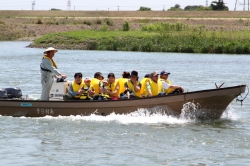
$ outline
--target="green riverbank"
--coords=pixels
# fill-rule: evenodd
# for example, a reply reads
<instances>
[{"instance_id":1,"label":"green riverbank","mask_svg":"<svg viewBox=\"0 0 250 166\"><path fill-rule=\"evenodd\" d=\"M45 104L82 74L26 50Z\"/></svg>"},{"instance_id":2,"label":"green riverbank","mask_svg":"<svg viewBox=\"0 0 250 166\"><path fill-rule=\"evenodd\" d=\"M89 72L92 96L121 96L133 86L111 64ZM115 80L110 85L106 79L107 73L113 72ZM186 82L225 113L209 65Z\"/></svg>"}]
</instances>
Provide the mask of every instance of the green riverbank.
<instances>
[{"instance_id":1,"label":"green riverbank","mask_svg":"<svg viewBox=\"0 0 250 166\"><path fill-rule=\"evenodd\" d=\"M168 23L154 23L143 26L138 30L129 30L129 23L123 23L123 30L110 30L108 26L104 26L97 30L88 30L65 32L47 34L35 40L29 47L47 47L51 46L62 49L71 49L94 50L128 51L155 52L171 52L194 53L216 53L239 54L250 54L250 35L248 30L235 30L227 31L222 28L215 30L207 30L204 25L198 26L192 26L181 23L172 24Z\"/></svg>"}]
</instances>

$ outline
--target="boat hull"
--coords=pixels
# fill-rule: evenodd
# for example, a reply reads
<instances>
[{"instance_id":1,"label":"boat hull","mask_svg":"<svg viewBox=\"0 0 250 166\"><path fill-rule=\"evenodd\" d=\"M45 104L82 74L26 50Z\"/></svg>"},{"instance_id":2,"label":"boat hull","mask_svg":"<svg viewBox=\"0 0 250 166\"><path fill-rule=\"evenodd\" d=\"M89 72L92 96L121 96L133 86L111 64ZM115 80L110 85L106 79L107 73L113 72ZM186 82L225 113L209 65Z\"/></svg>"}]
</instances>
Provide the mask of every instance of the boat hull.
<instances>
[{"instance_id":1,"label":"boat hull","mask_svg":"<svg viewBox=\"0 0 250 166\"><path fill-rule=\"evenodd\" d=\"M246 85L240 85L238 86L216 89L205 90L173 95L161 96L138 99L131 99L112 101L50 101L28 100L0 100L0 114L3 116L13 116L18 117L22 116L31 117L56 116L64 116L77 115L88 116L92 114L101 115L108 115L112 113L121 114L127 114L141 109L145 109L153 113L160 110L164 114L178 116L182 113L186 113L188 115L193 115L197 118L202 119L216 119L220 118L223 112L232 101L234 99L240 94L245 92Z\"/></svg>"}]
</instances>

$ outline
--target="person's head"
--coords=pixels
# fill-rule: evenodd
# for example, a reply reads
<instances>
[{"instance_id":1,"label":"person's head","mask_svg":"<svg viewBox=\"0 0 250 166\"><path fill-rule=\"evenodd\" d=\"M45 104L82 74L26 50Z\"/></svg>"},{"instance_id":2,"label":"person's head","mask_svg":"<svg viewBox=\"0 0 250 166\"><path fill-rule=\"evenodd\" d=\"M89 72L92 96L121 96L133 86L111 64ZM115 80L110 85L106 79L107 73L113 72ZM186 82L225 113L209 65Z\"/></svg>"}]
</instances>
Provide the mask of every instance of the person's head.
<instances>
[{"instance_id":1,"label":"person's head","mask_svg":"<svg viewBox=\"0 0 250 166\"><path fill-rule=\"evenodd\" d=\"M158 78L159 74L158 73L154 71L154 72L151 73L150 76L151 79L156 82L158 81Z\"/></svg>"},{"instance_id":2,"label":"person's head","mask_svg":"<svg viewBox=\"0 0 250 166\"><path fill-rule=\"evenodd\" d=\"M168 75L171 73L165 71L164 69L162 72L161 70L160 77L160 78L164 79L168 79Z\"/></svg>"},{"instance_id":3,"label":"person's head","mask_svg":"<svg viewBox=\"0 0 250 166\"><path fill-rule=\"evenodd\" d=\"M48 57L52 59L54 56L54 55L58 50L52 47L48 47L44 52L44 54Z\"/></svg>"},{"instance_id":4,"label":"person's head","mask_svg":"<svg viewBox=\"0 0 250 166\"><path fill-rule=\"evenodd\" d=\"M126 71L124 71L122 75L123 78L130 78L130 73Z\"/></svg>"},{"instance_id":5,"label":"person's head","mask_svg":"<svg viewBox=\"0 0 250 166\"><path fill-rule=\"evenodd\" d=\"M144 78L150 78L150 74L145 74Z\"/></svg>"},{"instance_id":6,"label":"person's head","mask_svg":"<svg viewBox=\"0 0 250 166\"><path fill-rule=\"evenodd\" d=\"M108 77L108 79L109 83L113 83L115 81L115 77L114 73L109 73L107 77Z\"/></svg>"},{"instance_id":7,"label":"person's head","mask_svg":"<svg viewBox=\"0 0 250 166\"><path fill-rule=\"evenodd\" d=\"M108 79L103 79L102 81L104 86L107 86L108 84Z\"/></svg>"},{"instance_id":8,"label":"person's head","mask_svg":"<svg viewBox=\"0 0 250 166\"><path fill-rule=\"evenodd\" d=\"M85 79L84 77L84 82L85 84L90 85L91 81L92 80L88 77L86 77Z\"/></svg>"},{"instance_id":9,"label":"person's head","mask_svg":"<svg viewBox=\"0 0 250 166\"><path fill-rule=\"evenodd\" d=\"M74 78L76 83L81 83L82 81L82 73L80 72L76 73L75 72Z\"/></svg>"},{"instance_id":10,"label":"person's head","mask_svg":"<svg viewBox=\"0 0 250 166\"><path fill-rule=\"evenodd\" d=\"M94 78L101 80L103 79L102 73L101 72L97 72L94 74Z\"/></svg>"},{"instance_id":11,"label":"person's head","mask_svg":"<svg viewBox=\"0 0 250 166\"><path fill-rule=\"evenodd\" d=\"M138 80L138 72L134 70L131 72L131 76L130 79L136 81Z\"/></svg>"}]
</instances>

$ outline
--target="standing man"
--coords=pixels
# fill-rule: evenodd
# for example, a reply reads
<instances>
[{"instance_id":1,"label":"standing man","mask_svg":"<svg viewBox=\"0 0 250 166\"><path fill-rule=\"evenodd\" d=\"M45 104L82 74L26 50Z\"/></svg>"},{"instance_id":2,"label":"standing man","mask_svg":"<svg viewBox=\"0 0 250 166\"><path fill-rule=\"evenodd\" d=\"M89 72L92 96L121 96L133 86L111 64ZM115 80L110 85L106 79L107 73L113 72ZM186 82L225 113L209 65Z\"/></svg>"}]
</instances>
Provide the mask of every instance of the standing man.
<instances>
[{"instance_id":1,"label":"standing man","mask_svg":"<svg viewBox=\"0 0 250 166\"><path fill-rule=\"evenodd\" d=\"M40 65L41 78L42 90L41 96L40 100L49 100L49 93L51 89L53 81L54 81L54 77L57 78L60 76L64 78L68 77L67 76L62 74L57 70L57 66L54 60L53 59L54 55L58 50L52 47L48 47L44 52L44 56Z\"/></svg>"}]
</instances>

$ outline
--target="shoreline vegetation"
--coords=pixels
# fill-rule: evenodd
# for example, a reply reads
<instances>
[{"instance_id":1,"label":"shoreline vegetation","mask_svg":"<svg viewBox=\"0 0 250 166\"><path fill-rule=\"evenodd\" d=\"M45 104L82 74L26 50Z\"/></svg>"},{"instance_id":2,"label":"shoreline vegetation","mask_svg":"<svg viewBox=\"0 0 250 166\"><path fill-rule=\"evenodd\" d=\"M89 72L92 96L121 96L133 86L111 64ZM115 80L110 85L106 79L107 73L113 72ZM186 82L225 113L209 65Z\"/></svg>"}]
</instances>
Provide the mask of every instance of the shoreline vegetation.
<instances>
[{"instance_id":1,"label":"shoreline vegetation","mask_svg":"<svg viewBox=\"0 0 250 166\"><path fill-rule=\"evenodd\" d=\"M200 53L217 53L240 54L250 54L250 49L249 33L250 27L250 19L247 12L242 12L222 11L218 12L212 11L195 11L191 12L183 11L176 12L156 11L151 11L147 12L143 11L73 11L0 11L0 41L13 40L25 40L34 41L27 47L32 47L43 48L51 46L61 49L100 50L123 51L158 52Z\"/></svg>"}]
</instances>

